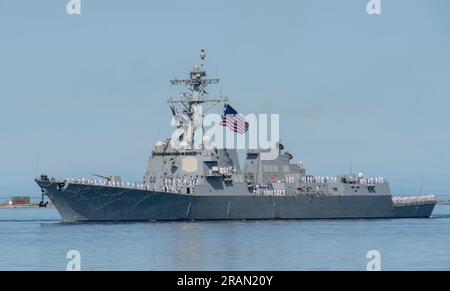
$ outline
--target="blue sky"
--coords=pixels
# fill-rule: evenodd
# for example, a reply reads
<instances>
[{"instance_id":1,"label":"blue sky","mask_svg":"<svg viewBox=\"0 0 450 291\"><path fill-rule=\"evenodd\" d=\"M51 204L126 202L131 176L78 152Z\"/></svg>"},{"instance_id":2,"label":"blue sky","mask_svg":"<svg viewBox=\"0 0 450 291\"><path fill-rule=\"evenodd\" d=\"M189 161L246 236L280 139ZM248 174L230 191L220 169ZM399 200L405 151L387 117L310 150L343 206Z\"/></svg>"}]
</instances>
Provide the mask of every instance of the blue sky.
<instances>
[{"instance_id":1,"label":"blue sky","mask_svg":"<svg viewBox=\"0 0 450 291\"><path fill-rule=\"evenodd\" d=\"M21 0L0 0L0 190L0 195L25 194L34 195L40 193L33 181L36 171L36 154L40 153L40 171L55 176L89 176L92 172L122 175L126 180L139 181L144 174L148 157L154 143L172 132L166 98L178 95L178 89L170 87L168 80L174 76L183 77L198 60L199 48L207 49L207 67L212 75L217 71L222 80L218 89L231 98L231 104L241 112L279 113L282 139L296 160L302 160L309 171L324 176L348 172L350 165L366 174L388 177L394 193L450 193L450 27L450 2L446 0L382 0L382 15L371 16L366 13L367 0L217 1L140 1L82 0L81 15L70 16L66 12L66 0L25 1Z\"/></svg>"}]
</instances>

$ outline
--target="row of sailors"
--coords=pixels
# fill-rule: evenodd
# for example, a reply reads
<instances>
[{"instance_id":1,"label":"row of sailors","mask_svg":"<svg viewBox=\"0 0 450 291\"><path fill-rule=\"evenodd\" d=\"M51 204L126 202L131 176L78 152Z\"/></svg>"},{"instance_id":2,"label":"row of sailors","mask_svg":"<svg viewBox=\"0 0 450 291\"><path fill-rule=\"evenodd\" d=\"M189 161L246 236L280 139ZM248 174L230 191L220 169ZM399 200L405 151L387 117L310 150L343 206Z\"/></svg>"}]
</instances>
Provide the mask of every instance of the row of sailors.
<instances>
[{"instance_id":1,"label":"row of sailors","mask_svg":"<svg viewBox=\"0 0 450 291\"><path fill-rule=\"evenodd\" d=\"M104 186L111 187L128 188L146 190L151 190L151 186L138 183L137 183L110 181L99 180L82 178L68 178L65 180L71 183L90 185Z\"/></svg>"},{"instance_id":2,"label":"row of sailors","mask_svg":"<svg viewBox=\"0 0 450 291\"><path fill-rule=\"evenodd\" d=\"M154 185L145 187L145 190L158 191L169 193L181 193L181 189L175 186L176 185L168 186L162 186L158 187L155 183Z\"/></svg>"},{"instance_id":3,"label":"row of sailors","mask_svg":"<svg viewBox=\"0 0 450 291\"><path fill-rule=\"evenodd\" d=\"M301 178L301 182L306 183L335 183L339 182L337 177L332 177L312 176L302 176ZM358 184L380 184L384 183L384 178L382 177L376 177L372 178L358 178L354 181ZM294 178L292 177L287 177L286 179L288 183L291 182L292 184L293 180L287 178Z\"/></svg>"},{"instance_id":4,"label":"row of sailors","mask_svg":"<svg viewBox=\"0 0 450 291\"><path fill-rule=\"evenodd\" d=\"M372 178L358 178L357 181L360 184L383 184L384 182L384 178L382 177L376 177Z\"/></svg>"},{"instance_id":5,"label":"row of sailors","mask_svg":"<svg viewBox=\"0 0 450 291\"><path fill-rule=\"evenodd\" d=\"M395 203L401 204L405 204L427 202L436 202L437 200L435 195L428 195L424 196L420 196L402 197L392 197L392 201Z\"/></svg>"},{"instance_id":6,"label":"row of sailors","mask_svg":"<svg viewBox=\"0 0 450 291\"><path fill-rule=\"evenodd\" d=\"M157 186L152 186L136 183L125 182L109 181L92 179L80 178L66 178L66 181L73 183L91 185L105 186L114 187L128 188L139 189L152 190ZM199 185L199 180L197 177L193 178L176 179L172 178L167 178L163 179L163 185L166 187L182 185L183 186L194 186Z\"/></svg>"},{"instance_id":7,"label":"row of sailors","mask_svg":"<svg viewBox=\"0 0 450 291\"><path fill-rule=\"evenodd\" d=\"M337 181L337 177L330 177L312 176L302 176L301 178L301 182L306 183L324 183L331 182L336 183Z\"/></svg>"},{"instance_id":8,"label":"row of sailors","mask_svg":"<svg viewBox=\"0 0 450 291\"><path fill-rule=\"evenodd\" d=\"M90 185L105 186L109 187L126 188L136 189L143 190L159 191L171 193L180 193L180 188L175 184L170 185L169 181L174 179L164 179L165 186L157 187L157 184L151 185L147 185L136 183L107 181L91 179L79 178L68 178L65 180L71 183ZM187 185L198 185L198 179L186 179L181 182Z\"/></svg>"},{"instance_id":9,"label":"row of sailors","mask_svg":"<svg viewBox=\"0 0 450 291\"><path fill-rule=\"evenodd\" d=\"M167 187L172 186L196 186L200 184L200 179L199 181L198 177L190 177L188 178L167 178L163 179L163 185Z\"/></svg>"},{"instance_id":10,"label":"row of sailors","mask_svg":"<svg viewBox=\"0 0 450 291\"><path fill-rule=\"evenodd\" d=\"M253 193L254 195L269 196L285 196L286 194L285 190L283 189L277 189L279 190L273 189L253 189Z\"/></svg>"},{"instance_id":11,"label":"row of sailors","mask_svg":"<svg viewBox=\"0 0 450 291\"><path fill-rule=\"evenodd\" d=\"M165 187L161 187L161 191L163 192L170 193L180 193L180 189L175 186L163 186ZM156 188L153 190L157 191L157 188L155 184L154 188Z\"/></svg>"}]
</instances>

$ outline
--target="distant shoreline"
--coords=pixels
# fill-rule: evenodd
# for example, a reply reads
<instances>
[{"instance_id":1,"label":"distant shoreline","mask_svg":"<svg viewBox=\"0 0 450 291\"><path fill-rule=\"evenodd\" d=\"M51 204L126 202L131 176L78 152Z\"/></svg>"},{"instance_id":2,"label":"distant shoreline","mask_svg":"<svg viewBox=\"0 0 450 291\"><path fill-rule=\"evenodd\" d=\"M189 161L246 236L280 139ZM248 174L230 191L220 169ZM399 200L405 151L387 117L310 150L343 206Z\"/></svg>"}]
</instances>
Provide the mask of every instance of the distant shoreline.
<instances>
[{"instance_id":1,"label":"distant shoreline","mask_svg":"<svg viewBox=\"0 0 450 291\"><path fill-rule=\"evenodd\" d=\"M37 203L34 203L30 204L18 205L0 204L0 209L24 209L35 208L39 208L39 204ZM53 204L49 203L48 203L46 208L55 208Z\"/></svg>"}]
</instances>

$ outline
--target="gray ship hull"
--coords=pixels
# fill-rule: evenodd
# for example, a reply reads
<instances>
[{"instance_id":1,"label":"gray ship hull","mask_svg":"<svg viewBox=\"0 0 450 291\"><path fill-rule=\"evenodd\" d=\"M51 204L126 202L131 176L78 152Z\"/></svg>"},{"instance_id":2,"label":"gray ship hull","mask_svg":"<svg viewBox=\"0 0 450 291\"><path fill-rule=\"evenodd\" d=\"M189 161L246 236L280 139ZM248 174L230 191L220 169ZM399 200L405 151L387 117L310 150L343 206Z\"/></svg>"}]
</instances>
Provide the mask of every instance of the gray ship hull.
<instances>
[{"instance_id":1,"label":"gray ship hull","mask_svg":"<svg viewBox=\"0 0 450 291\"><path fill-rule=\"evenodd\" d=\"M404 206L394 205L390 195L377 195L373 196L363 195L309 195L287 196L229 195L189 195L143 190L80 184L71 184L60 190L57 182L47 182L37 181L40 187L44 189L49 198L56 207L64 222L93 221L141 221L164 220L224 220L303 219L325 219L338 218L342 219L357 218L426 218L430 216L436 203L428 203Z\"/></svg>"}]
</instances>

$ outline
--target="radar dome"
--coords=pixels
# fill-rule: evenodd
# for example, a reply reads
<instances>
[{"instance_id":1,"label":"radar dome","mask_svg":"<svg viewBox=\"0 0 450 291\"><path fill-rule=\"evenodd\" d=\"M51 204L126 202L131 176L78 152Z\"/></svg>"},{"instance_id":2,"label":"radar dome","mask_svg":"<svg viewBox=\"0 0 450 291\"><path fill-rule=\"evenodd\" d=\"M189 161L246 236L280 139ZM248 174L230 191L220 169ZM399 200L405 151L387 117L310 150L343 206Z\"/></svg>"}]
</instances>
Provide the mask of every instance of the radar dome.
<instances>
[{"instance_id":1,"label":"radar dome","mask_svg":"<svg viewBox=\"0 0 450 291\"><path fill-rule=\"evenodd\" d=\"M155 144L155 148L158 150L162 149L166 144L165 142L161 141L157 141Z\"/></svg>"}]
</instances>

